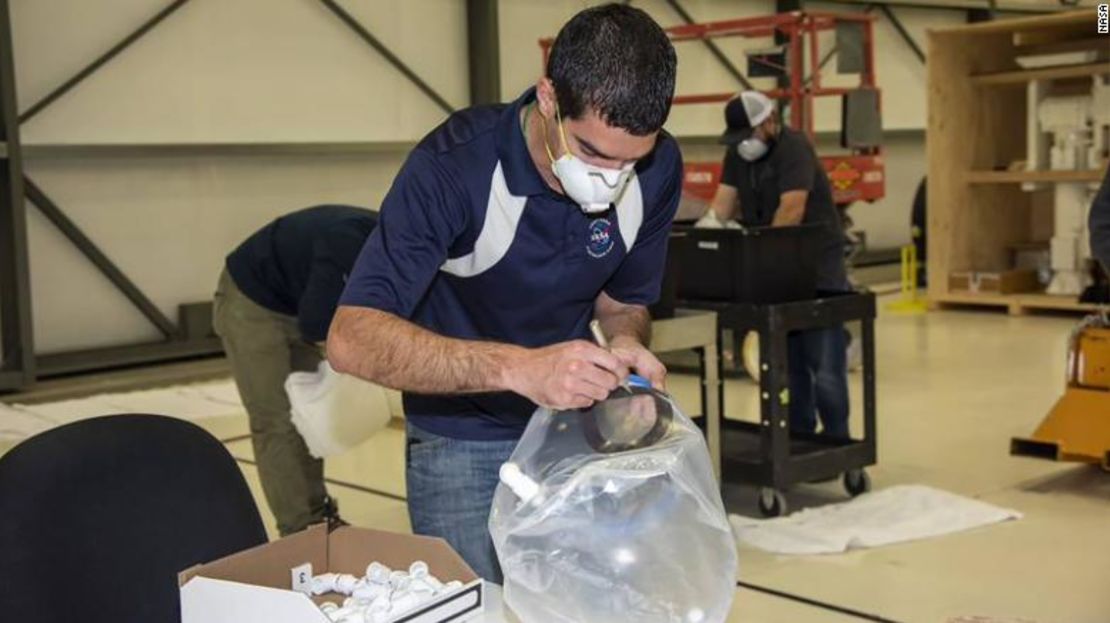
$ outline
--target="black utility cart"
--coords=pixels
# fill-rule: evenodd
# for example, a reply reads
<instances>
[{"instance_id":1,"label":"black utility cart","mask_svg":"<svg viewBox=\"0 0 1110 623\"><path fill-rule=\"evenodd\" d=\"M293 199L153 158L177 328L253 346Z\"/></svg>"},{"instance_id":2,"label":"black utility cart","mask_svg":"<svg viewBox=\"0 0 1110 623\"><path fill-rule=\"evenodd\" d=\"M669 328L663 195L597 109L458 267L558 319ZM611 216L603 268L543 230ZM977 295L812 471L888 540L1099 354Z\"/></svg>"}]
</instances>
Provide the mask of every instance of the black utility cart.
<instances>
[{"instance_id":1,"label":"black utility cart","mask_svg":"<svg viewBox=\"0 0 1110 623\"><path fill-rule=\"evenodd\" d=\"M817 250L821 245L823 226L813 224L785 227L755 227L736 229L698 229L677 223L671 233L665 291L672 289L675 307L717 311L719 347L722 330L731 329L737 341L750 330L759 333L759 382L762 401L759 424L721 418L721 481L761 486L759 506L765 516L785 515L788 509L783 491L795 484L843 477L845 488L854 496L869 490L870 482L864 468L876 462L876 408L874 326L876 311L875 296L868 292L823 293L817 289ZM860 320L862 337L865 430L862 439L840 439L811 434L789 432L789 411L787 335L792 331L831 326ZM722 385L717 390L723 413L728 414Z\"/></svg>"},{"instance_id":2,"label":"black utility cart","mask_svg":"<svg viewBox=\"0 0 1110 623\"><path fill-rule=\"evenodd\" d=\"M820 298L792 302L761 304L679 300L678 307L717 311L720 329L731 329L739 334L754 330L759 333L761 415L759 423L721 419L721 441L722 481L760 486L759 508L765 516L779 516L787 513L784 490L796 484L842 477L846 491L854 497L869 490L870 482L864 468L876 463L876 388L874 335L875 295L869 292L847 292ZM840 324L859 320L862 325L862 359L864 434L861 439L836 439L817 434L791 433L789 429L787 335L792 331ZM727 414L722 385L718 388L723 412Z\"/></svg>"}]
</instances>

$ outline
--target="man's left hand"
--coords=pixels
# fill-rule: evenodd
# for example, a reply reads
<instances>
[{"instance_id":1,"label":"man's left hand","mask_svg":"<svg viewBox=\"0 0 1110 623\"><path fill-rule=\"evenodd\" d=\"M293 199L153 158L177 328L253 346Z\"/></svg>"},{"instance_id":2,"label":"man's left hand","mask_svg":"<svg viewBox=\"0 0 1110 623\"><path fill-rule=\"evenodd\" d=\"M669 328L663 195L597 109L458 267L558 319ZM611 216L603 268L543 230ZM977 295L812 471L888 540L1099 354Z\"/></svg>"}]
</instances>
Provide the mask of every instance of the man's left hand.
<instances>
[{"instance_id":1,"label":"man's left hand","mask_svg":"<svg viewBox=\"0 0 1110 623\"><path fill-rule=\"evenodd\" d=\"M624 336L618 336L610 340L610 351L624 364L641 376L649 380L654 388L661 390L665 389L666 368L657 357L635 338Z\"/></svg>"}]
</instances>

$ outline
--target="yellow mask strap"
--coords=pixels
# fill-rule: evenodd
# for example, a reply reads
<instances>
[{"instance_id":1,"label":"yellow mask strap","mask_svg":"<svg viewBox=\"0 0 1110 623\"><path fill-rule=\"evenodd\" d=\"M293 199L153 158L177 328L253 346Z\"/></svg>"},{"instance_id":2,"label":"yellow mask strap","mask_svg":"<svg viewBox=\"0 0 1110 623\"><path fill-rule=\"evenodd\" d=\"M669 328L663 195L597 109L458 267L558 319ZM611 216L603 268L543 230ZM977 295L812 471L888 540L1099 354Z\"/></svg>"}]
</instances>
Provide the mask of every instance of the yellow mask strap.
<instances>
[{"instance_id":1,"label":"yellow mask strap","mask_svg":"<svg viewBox=\"0 0 1110 623\"><path fill-rule=\"evenodd\" d=\"M566 154L570 154L569 148L565 134L565 129L562 123L559 108L556 100L555 107L556 117L558 125L561 145ZM547 132L546 119L542 114L539 115L544 132L544 143L545 149L551 161L555 163L556 159L547 140Z\"/></svg>"}]
</instances>

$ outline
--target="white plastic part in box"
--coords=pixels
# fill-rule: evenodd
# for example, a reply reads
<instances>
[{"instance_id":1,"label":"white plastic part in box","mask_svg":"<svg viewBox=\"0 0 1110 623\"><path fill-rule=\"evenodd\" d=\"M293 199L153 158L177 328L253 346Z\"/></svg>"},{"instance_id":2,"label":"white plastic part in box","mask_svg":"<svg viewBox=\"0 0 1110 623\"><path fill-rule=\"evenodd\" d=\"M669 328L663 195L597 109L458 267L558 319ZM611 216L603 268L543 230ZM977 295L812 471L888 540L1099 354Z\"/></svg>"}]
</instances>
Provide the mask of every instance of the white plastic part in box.
<instances>
[{"instance_id":1,"label":"white plastic part in box","mask_svg":"<svg viewBox=\"0 0 1110 623\"><path fill-rule=\"evenodd\" d=\"M331 593L315 596L292 590L296 575L333 572L362 576L370 562L379 561L390 567L407 569L410 563L417 560L426 561L431 572L444 582L455 581L463 583L458 590L442 595L407 612L398 613L389 623L436 623L469 621L483 614L486 600L482 581L446 543L440 539L343 526L329 534L323 525L213 562L188 569L180 574L182 623L331 623L318 606L324 602L342 603L344 596Z\"/></svg>"}]
</instances>

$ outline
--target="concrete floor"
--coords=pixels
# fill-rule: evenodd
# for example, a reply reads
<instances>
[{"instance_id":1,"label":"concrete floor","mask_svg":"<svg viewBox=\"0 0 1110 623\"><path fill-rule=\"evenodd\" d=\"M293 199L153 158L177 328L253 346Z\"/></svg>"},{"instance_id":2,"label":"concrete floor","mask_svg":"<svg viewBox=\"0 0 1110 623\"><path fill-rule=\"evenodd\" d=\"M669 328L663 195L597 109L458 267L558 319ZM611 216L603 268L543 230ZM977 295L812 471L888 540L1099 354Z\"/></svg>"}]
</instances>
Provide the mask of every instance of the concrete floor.
<instances>
[{"instance_id":1,"label":"concrete floor","mask_svg":"<svg viewBox=\"0 0 1110 623\"><path fill-rule=\"evenodd\" d=\"M932 622L959 620L1055 623L1110 623L1110 528L1110 475L1095 468L1008 457L1009 438L1030 433L1062 391L1066 336L1076 319L1031 316L1013 317L983 312L937 312L915 317L883 315L878 325L880 463L869 470L875 488L905 483L927 484L1023 512L1023 520L935 539L834 556L786 557L741 549L741 581L890 620ZM401 531L410 529L404 502L403 431L392 427L348 455L329 461L326 472L345 519L357 525ZM739 589L729 622L774 623L858 621L862 618L747 589ZM758 400L752 383L734 379L727 384L727 416L752 420ZM787 495L793 507L845 500L838 483L802 486ZM272 521L262 499L248 439L226 444L240 462L272 531ZM200 423L222 439L240 437L248 431L244 417L206 419ZM729 486L724 493L732 512L756 516L755 491ZM676 376L671 379L671 389L688 412L697 410L695 378ZM854 400L859 398L858 375L853 378Z\"/></svg>"}]
</instances>

